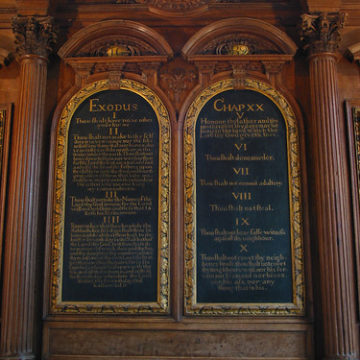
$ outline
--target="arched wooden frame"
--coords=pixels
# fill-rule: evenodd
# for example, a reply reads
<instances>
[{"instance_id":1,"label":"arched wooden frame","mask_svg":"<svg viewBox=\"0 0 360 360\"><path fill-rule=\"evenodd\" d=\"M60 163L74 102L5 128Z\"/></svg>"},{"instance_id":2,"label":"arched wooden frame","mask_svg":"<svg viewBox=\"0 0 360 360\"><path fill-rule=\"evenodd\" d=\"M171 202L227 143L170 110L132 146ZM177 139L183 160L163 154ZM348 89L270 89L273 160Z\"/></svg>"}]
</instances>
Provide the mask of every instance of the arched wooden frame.
<instances>
[{"instance_id":1,"label":"arched wooden frame","mask_svg":"<svg viewBox=\"0 0 360 360\"><path fill-rule=\"evenodd\" d=\"M49 186L48 209L59 209L59 199L54 191L55 188L60 190L59 177L61 170L53 171L59 165L61 149L57 146L63 143L59 137L66 130L66 121L70 121L71 116L79 102L83 101L94 92L106 89L113 90L124 89L132 91L145 99L156 113L159 126L160 145L159 172L159 187L161 195L161 203L159 203L159 249L158 294L157 302L153 304L102 304L92 304L60 304L58 286L60 282L49 284L49 279L57 280L56 268L60 270L57 247L51 249L50 245L53 239L61 246L61 229L57 229L57 235L54 225L58 213L54 210L48 219L47 226L47 252L46 259L53 258L51 265L48 259L45 271L45 313L50 314L72 313L105 314L110 312L115 313L140 314L167 314L170 310L170 297L174 293L170 288L170 265L172 267L170 241L170 189L174 186L170 169L170 160L174 145L171 136L170 128L175 121L175 112L170 102L157 84L157 70L161 63L166 62L173 54L170 47L162 36L146 26L135 22L124 20L110 20L91 25L81 30L68 40L59 51L59 55L63 58L64 62L72 67L75 73L75 84L62 98L55 111L52 130L51 158L49 173ZM103 49L117 42L130 47L137 46L137 51L133 54L114 54L110 56L103 52L98 52L97 48Z\"/></svg>"},{"instance_id":2,"label":"arched wooden frame","mask_svg":"<svg viewBox=\"0 0 360 360\"><path fill-rule=\"evenodd\" d=\"M185 58L191 62L194 62L199 69L199 79L203 86L210 81L210 79L224 71L231 71L234 78L237 79L237 87L248 72L256 75L265 74L266 76L274 86L281 86L281 72L285 64L292 60L297 50L295 43L283 32L272 25L261 20L249 18L231 18L218 21L203 28L189 39L182 49L182 53ZM231 53L231 45L235 47L245 45L249 51L244 53ZM230 44L230 49L224 53L220 50L227 47ZM267 34L266 38L263 34Z\"/></svg>"},{"instance_id":3,"label":"arched wooden frame","mask_svg":"<svg viewBox=\"0 0 360 360\"><path fill-rule=\"evenodd\" d=\"M123 79L119 89L133 92L144 98L151 106L156 114L159 127L159 186L158 255L158 294L156 303L125 303L63 302L61 298L62 264L64 237L63 229L64 225L64 214L66 170L68 131L72 117L78 106L90 96L104 90L109 90L109 80L102 80L91 83L76 93L65 106L58 121L52 144L55 149L53 162L54 166L49 170L53 173L51 177L53 185L49 193L49 205L53 210L49 233L51 237L51 270L49 275L51 279L50 292L50 313L78 313L97 314L114 313L141 314L169 313L169 304L170 240L170 164L169 160L171 155L170 122L168 112L158 96L144 84L131 80Z\"/></svg>"},{"instance_id":4,"label":"arched wooden frame","mask_svg":"<svg viewBox=\"0 0 360 360\"><path fill-rule=\"evenodd\" d=\"M87 57L92 56L89 54L84 56L84 52L88 47L89 44L99 40L103 43L107 41L113 41L117 39L123 40L130 39L138 43L139 47L143 44L147 44L152 50L152 55L171 57L173 53L172 49L162 36L152 29L140 23L128 20L108 20L96 23L82 29L75 34L62 46L58 52L59 56L63 59L73 57ZM98 42L96 45L99 46Z\"/></svg>"},{"instance_id":5,"label":"arched wooden frame","mask_svg":"<svg viewBox=\"0 0 360 360\"><path fill-rule=\"evenodd\" d=\"M294 42L283 32L274 26L261 20L249 18L229 18L231 19L220 20L205 27L198 32L187 41L182 50L183 55L190 60L199 60L201 55L205 58L204 50L208 47L209 43L216 43L219 38L221 42L221 38L226 35L230 35L234 38L238 35L243 37L246 42L247 37L253 36L260 44L261 40L268 42L269 46L267 53L269 55L273 54L274 58L280 55L295 55L297 48ZM255 51L253 55L261 55ZM245 57L252 56L251 55L244 55ZM221 61L225 58L222 55ZM263 37L265 33L267 36Z\"/></svg>"},{"instance_id":6,"label":"arched wooden frame","mask_svg":"<svg viewBox=\"0 0 360 360\"><path fill-rule=\"evenodd\" d=\"M184 275L185 313L189 315L227 315L231 316L244 315L304 315L305 298L303 240L303 222L301 192L301 179L299 145L299 141L296 118L291 106L279 92L262 81L246 78L241 89L253 90L267 96L277 107L281 112L286 125L289 198L290 224L292 260L292 303L286 303L202 303L198 303L196 299L196 274L197 270L196 251L196 173L195 159L196 155L195 130L198 115L205 104L214 96L227 90L234 89L234 79L221 80L212 84L201 92L191 104L185 117L184 130L184 225L185 232L184 239Z\"/></svg>"},{"instance_id":7,"label":"arched wooden frame","mask_svg":"<svg viewBox=\"0 0 360 360\"><path fill-rule=\"evenodd\" d=\"M222 305L218 304L205 305L197 304L194 295L194 263L192 258L194 246L193 231L190 235L192 225L191 218L195 215L188 212L192 207L191 200L186 196L191 193L188 186L191 181L188 176L196 176L190 160L195 151L189 144L194 134L187 131L195 124L190 125L189 117L190 112L194 112L194 104L203 107L206 96L217 86L215 84L226 83L228 88L236 89L253 88L253 90L267 88L276 97L271 99L280 108L284 106L291 111L284 118L286 122L290 122L302 135L296 135L297 140L292 145L296 151L296 165L298 170L302 167L302 176L295 170L296 183L304 185L304 178L306 178L305 157L303 152L300 156L299 149L303 147L303 130L300 112L294 100L285 88L282 82L282 72L284 65L292 60L297 48L293 41L282 31L261 20L246 18L233 18L216 22L205 27L188 40L182 50L183 56L198 67L200 84L194 89L187 99L180 112L179 121L184 124L183 140L184 166L184 187L186 191L184 203L184 246L185 250L184 267L185 274L184 285L185 301L184 305L185 311L188 315L268 315L305 315L305 294L303 233L308 234L308 220L302 211L308 207L300 201L294 206L301 210L296 213L300 222L301 235L296 237L297 245L293 245L301 256L300 262L294 258L296 271L293 272L295 283L299 286L299 290L294 288L293 297L294 302L288 308L286 305L274 306L268 304L264 306L231 304ZM217 49L224 49L223 42L246 43L248 38L255 44L265 39L266 46L262 48L253 47L252 53L242 54L220 53ZM294 187L290 190L306 197L306 186L299 192ZM310 271L310 262L307 260L307 267ZM196 116L192 115L192 120L196 122ZM309 249L307 249L307 257L310 258ZM311 302L311 293L307 300ZM307 283L312 283L308 276Z\"/></svg>"},{"instance_id":8,"label":"arched wooden frame","mask_svg":"<svg viewBox=\"0 0 360 360\"><path fill-rule=\"evenodd\" d=\"M84 86L88 80L89 76L107 72L112 83L116 85L126 72L142 76L142 82L150 84L154 87L157 87L157 70L161 64L166 62L173 56L173 52L170 46L162 36L152 29L140 23L127 20L106 20L89 26L82 29L72 36L58 51L58 55L63 59L65 63L71 66L75 72L75 83L78 88Z\"/></svg>"}]
</instances>

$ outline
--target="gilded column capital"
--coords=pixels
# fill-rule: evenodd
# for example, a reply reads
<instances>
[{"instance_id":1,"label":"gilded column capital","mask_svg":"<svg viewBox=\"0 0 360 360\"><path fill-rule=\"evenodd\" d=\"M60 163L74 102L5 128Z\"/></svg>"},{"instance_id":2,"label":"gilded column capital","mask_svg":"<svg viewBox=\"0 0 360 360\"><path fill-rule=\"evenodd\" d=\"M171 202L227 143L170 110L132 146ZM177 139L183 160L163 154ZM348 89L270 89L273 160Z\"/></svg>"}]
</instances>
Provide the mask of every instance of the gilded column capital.
<instances>
[{"instance_id":1,"label":"gilded column capital","mask_svg":"<svg viewBox=\"0 0 360 360\"><path fill-rule=\"evenodd\" d=\"M17 52L20 57L27 55L38 55L47 58L50 53L51 53L56 42L57 37L53 18L49 16L40 17L28 16L17 16L12 19L12 25L13 31L16 37Z\"/></svg>"},{"instance_id":2,"label":"gilded column capital","mask_svg":"<svg viewBox=\"0 0 360 360\"><path fill-rule=\"evenodd\" d=\"M303 44L303 48L308 51L310 56L317 53L335 53L339 46L341 39L340 30L343 28L346 17L346 13L334 13L316 12L318 13L303 14L301 17L301 22L299 31L300 39Z\"/></svg>"}]
</instances>

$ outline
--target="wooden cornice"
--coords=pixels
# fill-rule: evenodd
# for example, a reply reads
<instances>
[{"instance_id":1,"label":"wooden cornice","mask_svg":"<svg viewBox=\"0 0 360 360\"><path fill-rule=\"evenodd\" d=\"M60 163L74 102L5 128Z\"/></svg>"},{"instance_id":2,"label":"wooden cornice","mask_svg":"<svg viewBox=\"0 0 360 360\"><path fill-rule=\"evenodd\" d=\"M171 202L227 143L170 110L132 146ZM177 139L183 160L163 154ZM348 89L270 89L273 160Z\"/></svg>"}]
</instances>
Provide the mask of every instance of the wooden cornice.
<instances>
[{"instance_id":1,"label":"wooden cornice","mask_svg":"<svg viewBox=\"0 0 360 360\"><path fill-rule=\"evenodd\" d=\"M340 10L341 6L341 0L306 0L307 6L307 11L310 12L317 12L315 11L324 12L336 12Z\"/></svg>"},{"instance_id":2,"label":"wooden cornice","mask_svg":"<svg viewBox=\"0 0 360 360\"><path fill-rule=\"evenodd\" d=\"M29 16L34 16L32 15L41 16L45 16L49 14L49 12L50 0L16 0L17 10L18 15Z\"/></svg>"},{"instance_id":3,"label":"wooden cornice","mask_svg":"<svg viewBox=\"0 0 360 360\"><path fill-rule=\"evenodd\" d=\"M11 4L4 6L1 4L0 5L0 30L7 29L11 29L12 19L17 14L17 10L16 6L12 6Z\"/></svg>"},{"instance_id":4,"label":"wooden cornice","mask_svg":"<svg viewBox=\"0 0 360 360\"><path fill-rule=\"evenodd\" d=\"M261 55L249 55L243 56L225 55L221 55L221 60L219 55L193 55L188 57L188 60L192 62L197 62L201 61L208 62L215 62L220 60L223 62L231 62L231 63L235 62L242 63L260 61L260 62L275 61L280 61L287 62L292 60L293 55L289 54L280 55L274 54L265 54Z\"/></svg>"}]
</instances>

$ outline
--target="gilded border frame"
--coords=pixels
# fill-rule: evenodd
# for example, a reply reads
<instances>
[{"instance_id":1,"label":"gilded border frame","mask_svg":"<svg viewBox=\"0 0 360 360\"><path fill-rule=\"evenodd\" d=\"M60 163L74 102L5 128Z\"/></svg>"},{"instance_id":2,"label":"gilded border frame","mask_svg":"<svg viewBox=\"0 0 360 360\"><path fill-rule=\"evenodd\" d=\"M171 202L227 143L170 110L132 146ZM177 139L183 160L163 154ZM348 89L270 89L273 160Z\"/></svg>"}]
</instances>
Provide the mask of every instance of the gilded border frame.
<instances>
[{"instance_id":1,"label":"gilded border frame","mask_svg":"<svg viewBox=\"0 0 360 360\"><path fill-rule=\"evenodd\" d=\"M149 103L156 114L159 126L159 190L158 231L158 272L157 302L63 302L61 298L62 285L62 270L64 235L64 217L65 207L67 147L69 126L73 115L80 104L90 96L98 92L111 89L109 80L101 80L90 84L78 91L65 106L58 121L55 146L55 174L53 204L53 217L51 229L52 257L51 266L50 313L75 313L98 314L124 313L129 314L154 314L169 313L169 299L170 287L169 283L170 237L170 152L171 148L170 137L170 120L168 112L161 100L150 88L136 81L122 78L119 89L132 91L139 95Z\"/></svg>"},{"instance_id":2,"label":"gilded border frame","mask_svg":"<svg viewBox=\"0 0 360 360\"><path fill-rule=\"evenodd\" d=\"M7 193L7 187L8 165L9 153L10 133L10 129L12 114L12 104L0 104L0 186L1 184L0 193L0 277L1 275L1 271L2 251L5 237L4 233L5 209L5 204Z\"/></svg>"},{"instance_id":3,"label":"gilded border frame","mask_svg":"<svg viewBox=\"0 0 360 360\"><path fill-rule=\"evenodd\" d=\"M304 315L305 294L303 250L303 230L301 190L301 178L299 146L299 139L295 114L287 100L276 90L269 85L261 81L252 79L245 79L242 89L247 89L257 91L269 98L280 110L286 122L288 157L288 171L290 219L292 262L293 298L292 303L197 303L196 296L196 181L196 155L195 132L196 122L201 110L212 97L224 91L234 89L234 79L226 79L212 84L200 93L190 106L185 118L184 131L184 175L185 191L184 195L185 209L184 217L185 227L185 247L184 251L185 269L184 310L187 315L224 316L253 315L272 315L276 316L299 315Z\"/></svg>"},{"instance_id":4,"label":"gilded border frame","mask_svg":"<svg viewBox=\"0 0 360 360\"><path fill-rule=\"evenodd\" d=\"M346 101L345 106L347 120L348 142L349 147L350 167L352 199L352 207L354 220L353 222L355 255L357 274L358 303L357 310L360 317L360 99L352 99Z\"/></svg>"}]
</instances>

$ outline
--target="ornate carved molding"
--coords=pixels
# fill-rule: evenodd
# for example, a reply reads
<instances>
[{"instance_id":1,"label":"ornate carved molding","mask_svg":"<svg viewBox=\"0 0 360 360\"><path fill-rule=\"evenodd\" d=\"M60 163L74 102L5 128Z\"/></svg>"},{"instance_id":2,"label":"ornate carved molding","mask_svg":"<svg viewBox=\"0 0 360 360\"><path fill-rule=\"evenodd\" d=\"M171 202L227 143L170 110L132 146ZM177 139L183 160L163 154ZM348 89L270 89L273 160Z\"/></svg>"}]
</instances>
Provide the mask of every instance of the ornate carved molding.
<instances>
[{"instance_id":1,"label":"ornate carved molding","mask_svg":"<svg viewBox=\"0 0 360 360\"><path fill-rule=\"evenodd\" d=\"M185 57L189 59L197 55L208 56L212 55L235 56L273 55L294 55L297 50L295 43L283 32L274 26L261 20L242 17L237 17L218 21L206 26L192 36L183 47L182 52Z\"/></svg>"},{"instance_id":2,"label":"ornate carved molding","mask_svg":"<svg viewBox=\"0 0 360 360\"><path fill-rule=\"evenodd\" d=\"M195 69L191 68L185 67L186 65L179 63L174 63L174 66L169 66L161 70L160 77L160 83L162 88L167 91L169 95L171 100L175 103L176 108L179 109L182 101L183 101L189 90L195 86L197 77L197 73Z\"/></svg>"},{"instance_id":3,"label":"ornate carved molding","mask_svg":"<svg viewBox=\"0 0 360 360\"><path fill-rule=\"evenodd\" d=\"M201 54L208 55L232 55L243 56L257 54L280 54L281 50L274 43L269 41L263 37L257 36L251 34L239 33L236 34L232 33L221 37L217 38L210 42L202 49Z\"/></svg>"},{"instance_id":4,"label":"ornate carved molding","mask_svg":"<svg viewBox=\"0 0 360 360\"><path fill-rule=\"evenodd\" d=\"M146 2L146 0L116 0L116 3L119 4L127 4L125 5L134 4L142 4Z\"/></svg>"},{"instance_id":5,"label":"ornate carved molding","mask_svg":"<svg viewBox=\"0 0 360 360\"><path fill-rule=\"evenodd\" d=\"M174 0L170 1L166 0L148 0L148 4L156 8L167 11L185 11L194 10L199 8L209 3L209 0Z\"/></svg>"},{"instance_id":6,"label":"ornate carved molding","mask_svg":"<svg viewBox=\"0 0 360 360\"><path fill-rule=\"evenodd\" d=\"M102 57L102 58L118 56L129 58L137 56L158 56L173 57L173 51L165 39L158 33L152 29L140 23L128 20L108 20L95 23L84 28L76 33L59 49L58 54L61 58L88 57Z\"/></svg>"},{"instance_id":7,"label":"ornate carved molding","mask_svg":"<svg viewBox=\"0 0 360 360\"><path fill-rule=\"evenodd\" d=\"M109 74L109 89L112 90L117 90L121 88L121 82L123 78L123 73L120 71L111 71Z\"/></svg>"},{"instance_id":8,"label":"ornate carved molding","mask_svg":"<svg viewBox=\"0 0 360 360\"><path fill-rule=\"evenodd\" d=\"M346 13L312 13L310 14L303 14L299 32L301 41L304 43L303 48L308 51L310 55L315 53L330 52L336 52L339 46L341 40L340 31L343 28L346 16Z\"/></svg>"},{"instance_id":9,"label":"ornate carved molding","mask_svg":"<svg viewBox=\"0 0 360 360\"><path fill-rule=\"evenodd\" d=\"M356 43L348 47L348 53L353 61L356 61L360 66L360 43Z\"/></svg>"},{"instance_id":10,"label":"ornate carved molding","mask_svg":"<svg viewBox=\"0 0 360 360\"><path fill-rule=\"evenodd\" d=\"M232 64L233 72L233 79L234 77L233 85L234 89L239 89L244 86L245 82L245 78L247 74L247 70L246 70L248 63L244 62L245 63L234 63Z\"/></svg>"},{"instance_id":11,"label":"ornate carved molding","mask_svg":"<svg viewBox=\"0 0 360 360\"><path fill-rule=\"evenodd\" d=\"M7 50L3 48L0 48L0 68L8 65L12 58L12 54Z\"/></svg>"},{"instance_id":12,"label":"ornate carved molding","mask_svg":"<svg viewBox=\"0 0 360 360\"><path fill-rule=\"evenodd\" d=\"M105 36L90 42L83 47L75 56L78 57L102 57L106 56L110 57L123 56L134 56L157 55L155 48L144 41L137 38L131 36L117 35L111 36Z\"/></svg>"},{"instance_id":13,"label":"ornate carved molding","mask_svg":"<svg viewBox=\"0 0 360 360\"><path fill-rule=\"evenodd\" d=\"M12 27L16 37L17 52L20 56L29 55L36 55L46 57L51 53L55 44L57 38L53 18L48 16L46 17L36 17L18 16L13 18Z\"/></svg>"}]
</instances>

